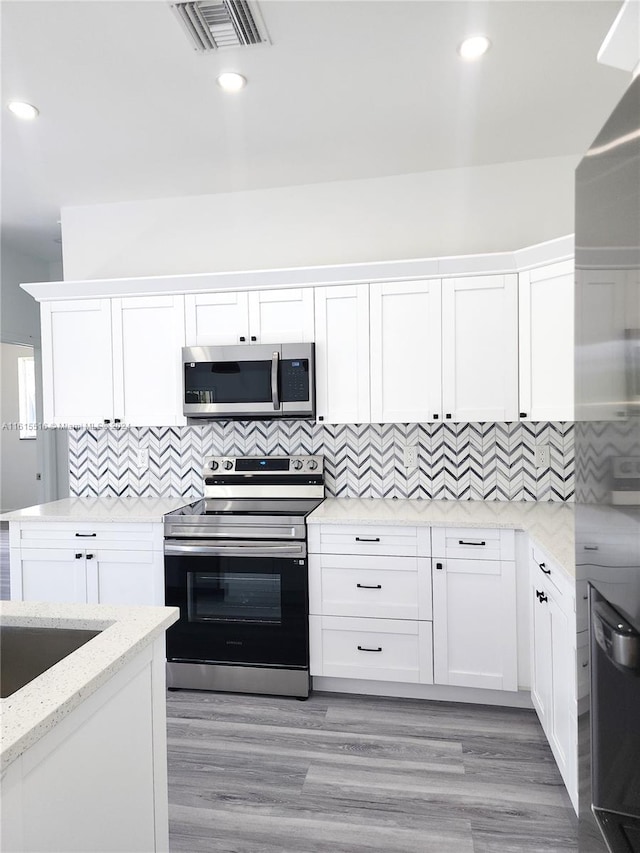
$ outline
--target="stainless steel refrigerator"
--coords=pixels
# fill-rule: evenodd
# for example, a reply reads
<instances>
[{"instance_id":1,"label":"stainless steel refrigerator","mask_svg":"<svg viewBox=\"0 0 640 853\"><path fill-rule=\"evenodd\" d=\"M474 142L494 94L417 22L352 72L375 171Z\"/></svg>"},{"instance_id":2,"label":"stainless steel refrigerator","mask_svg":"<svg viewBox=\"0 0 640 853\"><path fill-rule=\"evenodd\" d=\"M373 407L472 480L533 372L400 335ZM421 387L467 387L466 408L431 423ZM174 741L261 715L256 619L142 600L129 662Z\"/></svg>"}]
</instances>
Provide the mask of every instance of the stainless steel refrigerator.
<instances>
[{"instance_id":1,"label":"stainless steel refrigerator","mask_svg":"<svg viewBox=\"0 0 640 853\"><path fill-rule=\"evenodd\" d=\"M577 635L578 669L584 668L579 695L578 717L579 739L579 852L640 853L640 77L636 77L578 167L576 174L576 421L575 428Z\"/></svg>"}]
</instances>

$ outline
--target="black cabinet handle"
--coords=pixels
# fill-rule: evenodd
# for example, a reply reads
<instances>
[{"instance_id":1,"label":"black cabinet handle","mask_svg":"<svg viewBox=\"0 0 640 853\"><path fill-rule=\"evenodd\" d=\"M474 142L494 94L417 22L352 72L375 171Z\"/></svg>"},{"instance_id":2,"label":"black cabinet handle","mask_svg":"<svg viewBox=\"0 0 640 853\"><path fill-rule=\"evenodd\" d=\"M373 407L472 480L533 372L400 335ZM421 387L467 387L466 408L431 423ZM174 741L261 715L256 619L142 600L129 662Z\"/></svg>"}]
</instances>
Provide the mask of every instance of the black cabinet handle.
<instances>
[{"instance_id":1,"label":"black cabinet handle","mask_svg":"<svg viewBox=\"0 0 640 853\"><path fill-rule=\"evenodd\" d=\"M81 559L83 555L81 554L83 553L76 553L75 556L76 559Z\"/></svg>"},{"instance_id":2,"label":"black cabinet handle","mask_svg":"<svg viewBox=\"0 0 640 853\"><path fill-rule=\"evenodd\" d=\"M544 562L539 564L539 568L546 574L549 575L551 574L551 570L546 568L546 564Z\"/></svg>"},{"instance_id":3,"label":"black cabinet handle","mask_svg":"<svg viewBox=\"0 0 640 853\"><path fill-rule=\"evenodd\" d=\"M257 341L257 337L255 336L251 336L250 340L253 342L255 342Z\"/></svg>"},{"instance_id":4,"label":"black cabinet handle","mask_svg":"<svg viewBox=\"0 0 640 853\"><path fill-rule=\"evenodd\" d=\"M481 540L477 541L469 540L459 540L459 544L461 545L478 546L485 546L486 542Z\"/></svg>"},{"instance_id":5,"label":"black cabinet handle","mask_svg":"<svg viewBox=\"0 0 640 853\"><path fill-rule=\"evenodd\" d=\"M104 419L103 422L105 424L110 424L111 422L111 420L109 419Z\"/></svg>"},{"instance_id":6,"label":"black cabinet handle","mask_svg":"<svg viewBox=\"0 0 640 853\"><path fill-rule=\"evenodd\" d=\"M239 339L240 342L244 342L246 341L246 337L244 336L240 336Z\"/></svg>"},{"instance_id":7,"label":"black cabinet handle","mask_svg":"<svg viewBox=\"0 0 640 853\"><path fill-rule=\"evenodd\" d=\"M95 533L86 534L82 533L75 533L75 536L81 538L94 538L98 535Z\"/></svg>"},{"instance_id":8,"label":"black cabinet handle","mask_svg":"<svg viewBox=\"0 0 640 853\"><path fill-rule=\"evenodd\" d=\"M320 415L319 417L318 415L318 421L324 421L324 416Z\"/></svg>"},{"instance_id":9,"label":"black cabinet handle","mask_svg":"<svg viewBox=\"0 0 640 853\"><path fill-rule=\"evenodd\" d=\"M363 647L359 645L357 647L358 650L368 652L380 652L382 651L382 647L372 648Z\"/></svg>"},{"instance_id":10,"label":"black cabinet handle","mask_svg":"<svg viewBox=\"0 0 640 853\"><path fill-rule=\"evenodd\" d=\"M89 560L93 559L94 555L95 554L87 554L86 557L87 560Z\"/></svg>"},{"instance_id":11,"label":"black cabinet handle","mask_svg":"<svg viewBox=\"0 0 640 853\"><path fill-rule=\"evenodd\" d=\"M121 419L119 418L114 418L114 423L118 424L121 423Z\"/></svg>"},{"instance_id":12,"label":"black cabinet handle","mask_svg":"<svg viewBox=\"0 0 640 853\"><path fill-rule=\"evenodd\" d=\"M436 413L433 414L433 419L436 420L440 419L439 418L439 415Z\"/></svg>"},{"instance_id":13,"label":"black cabinet handle","mask_svg":"<svg viewBox=\"0 0 640 853\"><path fill-rule=\"evenodd\" d=\"M362 542L380 542L380 537L371 538L367 538L355 536L355 541Z\"/></svg>"},{"instance_id":14,"label":"black cabinet handle","mask_svg":"<svg viewBox=\"0 0 640 853\"><path fill-rule=\"evenodd\" d=\"M443 564L439 562L437 563L436 564L436 569L439 570L443 570Z\"/></svg>"},{"instance_id":15,"label":"black cabinet handle","mask_svg":"<svg viewBox=\"0 0 640 853\"><path fill-rule=\"evenodd\" d=\"M520 412L519 415L520 418L525 418L527 417L527 413L525 412Z\"/></svg>"},{"instance_id":16,"label":"black cabinet handle","mask_svg":"<svg viewBox=\"0 0 640 853\"><path fill-rule=\"evenodd\" d=\"M541 603L548 601L548 598L546 594L542 591L536 590L536 595L538 599Z\"/></svg>"},{"instance_id":17,"label":"black cabinet handle","mask_svg":"<svg viewBox=\"0 0 640 853\"><path fill-rule=\"evenodd\" d=\"M357 584L357 588L366 589L381 589L382 585L381 584L373 585L369 585L358 583Z\"/></svg>"},{"instance_id":18,"label":"black cabinet handle","mask_svg":"<svg viewBox=\"0 0 640 853\"><path fill-rule=\"evenodd\" d=\"M447 418L445 419L450 419L452 418L452 414L450 413L446 413L445 417Z\"/></svg>"}]
</instances>

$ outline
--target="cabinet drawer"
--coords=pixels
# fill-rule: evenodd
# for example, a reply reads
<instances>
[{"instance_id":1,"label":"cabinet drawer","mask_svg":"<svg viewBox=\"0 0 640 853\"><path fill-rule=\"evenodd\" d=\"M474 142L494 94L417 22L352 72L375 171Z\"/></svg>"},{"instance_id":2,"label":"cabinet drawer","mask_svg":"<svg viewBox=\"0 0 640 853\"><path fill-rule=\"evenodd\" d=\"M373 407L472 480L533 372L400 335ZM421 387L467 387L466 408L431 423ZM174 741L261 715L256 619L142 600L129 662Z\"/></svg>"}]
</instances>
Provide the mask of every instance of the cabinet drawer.
<instances>
[{"instance_id":1,"label":"cabinet drawer","mask_svg":"<svg viewBox=\"0 0 640 853\"><path fill-rule=\"evenodd\" d=\"M413 683L433 683L432 648L432 626L430 622L350 618L344 617L310 616L310 666L312 675L356 678Z\"/></svg>"},{"instance_id":2,"label":"cabinet drawer","mask_svg":"<svg viewBox=\"0 0 640 853\"><path fill-rule=\"evenodd\" d=\"M430 556L430 543L429 528L421 528L397 526L353 525L320 525L311 527L309 535L310 552L326 554L381 555L396 556Z\"/></svg>"},{"instance_id":3,"label":"cabinet drawer","mask_svg":"<svg viewBox=\"0 0 640 853\"><path fill-rule=\"evenodd\" d=\"M575 581L568 576L566 572L537 545L531 544L531 565L532 579L546 579L547 583L551 585L561 607L566 611L575 609Z\"/></svg>"},{"instance_id":4,"label":"cabinet drawer","mask_svg":"<svg viewBox=\"0 0 640 853\"><path fill-rule=\"evenodd\" d=\"M310 613L324 615L422 620L431 619L431 582L429 558L337 555L313 555L309 557L309 583Z\"/></svg>"},{"instance_id":5,"label":"cabinet drawer","mask_svg":"<svg viewBox=\"0 0 640 853\"><path fill-rule=\"evenodd\" d=\"M432 528L432 552L434 557L438 558L502 560L515 560L515 534L514 530L467 528Z\"/></svg>"},{"instance_id":6,"label":"cabinet drawer","mask_svg":"<svg viewBox=\"0 0 640 853\"><path fill-rule=\"evenodd\" d=\"M19 547L24 548L104 548L116 550L142 550L153 549L155 534L160 535L158 542L161 548L162 542L160 531L162 525L144 522L118 525L103 522L94 524L88 523L51 522L45 523L21 524L19 534Z\"/></svg>"}]
</instances>

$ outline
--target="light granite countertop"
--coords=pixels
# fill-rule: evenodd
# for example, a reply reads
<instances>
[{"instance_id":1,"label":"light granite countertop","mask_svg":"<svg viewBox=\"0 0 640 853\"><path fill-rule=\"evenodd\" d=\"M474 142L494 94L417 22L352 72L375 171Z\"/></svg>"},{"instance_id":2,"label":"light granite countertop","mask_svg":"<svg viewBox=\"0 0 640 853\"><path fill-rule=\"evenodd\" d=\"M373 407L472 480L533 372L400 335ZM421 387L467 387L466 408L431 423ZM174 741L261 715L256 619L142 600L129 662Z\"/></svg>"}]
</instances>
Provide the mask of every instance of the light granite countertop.
<instances>
[{"instance_id":1,"label":"light granite countertop","mask_svg":"<svg viewBox=\"0 0 640 853\"><path fill-rule=\"evenodd\" d=\"M0 521L103 522L161 522L165 514L188 504L190 501L184 498L141 497L107 497L73 497L17 510L0 515Z\"/></svg>"},{"instance_id":2,"label":"light granite countertop","mask_svg":"<svg viewBox=\"0 0 640 853\"><path fill-rule=\"evenodd\" d=\"M7 766L54 727L179 618L179 609L174 607L120 606L3 601L0 605L0 625L8 626L72 628L99 631L98 635L7 698L0 700L0 766L3 772Z\"/></svg>"},{"instance_id":3,"label":"light granite countertop","mask_svg":"<svg viewBox=\"0 0 640 853\"><path fill-rule=\"evenodd\" d=\"M332 523L365 525L386 524L412 526L448 527L507 528L522 530L530 534L534 541L562 566L570 576L575 576L574 509L572 504L552 502L396 499L328 498L306 518L308 524Z\"/></svg>"}]
</instances>

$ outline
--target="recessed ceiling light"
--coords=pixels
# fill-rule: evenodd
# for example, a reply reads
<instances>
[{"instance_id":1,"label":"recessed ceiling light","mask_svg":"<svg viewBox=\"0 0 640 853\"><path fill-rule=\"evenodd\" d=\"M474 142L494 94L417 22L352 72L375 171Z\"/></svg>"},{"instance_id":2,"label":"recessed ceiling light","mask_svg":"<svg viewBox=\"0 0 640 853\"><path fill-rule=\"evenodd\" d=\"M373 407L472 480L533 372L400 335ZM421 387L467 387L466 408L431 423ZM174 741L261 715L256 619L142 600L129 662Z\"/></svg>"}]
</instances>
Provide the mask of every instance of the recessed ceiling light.
<instances>
[{"instance_id":1,"label":"recessed ceiling light","mask_svg":"<svg viewBox=\"0 0 640 853\"><path fill-rule=\"evenodd\" d=\"M35 119L39 114L39 110L34 106L25 102L16 101L12 101L7 104L9 110L15 115L20 118L30 120Z\"/></svg>"},{"instance_id":2,"label":"recessed ceiling light","mask_svg":"<svg viewBox=\"0 0 640 853\"><path fill-rule=\"evenodd\" d=\"M244 88L247 82L246 78L240 74L235 72L223 72L217 78L217 83L225 92L237 92Z\"/></svg>"},{"instance_id":3,"label":"recessed ceiling light","mask_svg":"<svg viewBox=\"0 0 640 853\"><path fill-rule=\"evenodd\" d=\"M490 40L484 35L477 35L465 39L458 48L458 52L462 59L469 61L476 60L486 53L491 44Z\"/></svg>"}]
</instances>

